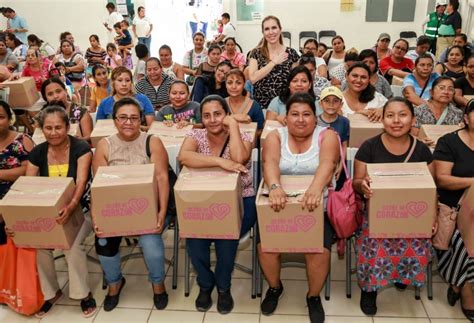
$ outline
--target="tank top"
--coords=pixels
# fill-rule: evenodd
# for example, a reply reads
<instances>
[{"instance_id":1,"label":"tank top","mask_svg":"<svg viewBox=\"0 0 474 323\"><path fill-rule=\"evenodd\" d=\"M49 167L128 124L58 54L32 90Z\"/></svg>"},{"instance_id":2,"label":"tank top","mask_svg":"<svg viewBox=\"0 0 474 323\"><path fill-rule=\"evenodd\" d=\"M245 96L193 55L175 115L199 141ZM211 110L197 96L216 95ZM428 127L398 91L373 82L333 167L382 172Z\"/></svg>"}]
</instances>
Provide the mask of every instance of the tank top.
<instances>
[{"instance_id":1,"label":"tank top","mask_svg":"<svg viewBox=\"0 0 474 323\"><path fill-rule=\"evenodd\" d=\"M146 152L146 140L148 135L144 132L140 132L140 134L135 140L131 141L124 141L119 138L117 134L115 134L106 138L109 147L108 152L108 166L125 165L132 165L149 164L150 160Z\"/></svg>"},{"instance_id":2,"label":"tank top","mask_svg":"<svg viewBox=\"0 0 474 323\"><path fill-rule=\"evenodd\" d=\"M338 59L331 56L329 60L328 61L327 67L329 72L339 65L339 64L344 63L344 58Z\"/></svg>"},{"instance_id":3,"label":"tank top","mask_svg":"<svg viewBox=\"0 0 474 323\"><path fill-rule=\"evenodd\" d=\"M162 66L162 71L169 76L175 79L176 79L176 74L174 73L174 69L175 63L173 62L171 66L167 68L163 67Z\"/></svg>"}]
</instances>

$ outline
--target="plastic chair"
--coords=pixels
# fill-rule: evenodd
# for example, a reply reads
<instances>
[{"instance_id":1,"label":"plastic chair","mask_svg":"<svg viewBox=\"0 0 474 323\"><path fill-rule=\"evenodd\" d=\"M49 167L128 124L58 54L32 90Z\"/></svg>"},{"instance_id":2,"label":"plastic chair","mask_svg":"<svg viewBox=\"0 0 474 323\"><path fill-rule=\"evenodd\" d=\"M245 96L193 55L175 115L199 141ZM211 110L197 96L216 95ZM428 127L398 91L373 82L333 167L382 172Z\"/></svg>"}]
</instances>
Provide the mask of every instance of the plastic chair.
<instances>
[{"instance_id":1,"label":"plastic chair","mask_svg":"<svg viewBox=\"0 0 474 323\"><path fill-rule=\"evenodd\" d=\"M317 40L318 39L318 35L316 31L301 31L299 34L299 48L302 53L303 49L303 46L304 42L308 39L313 39Z\"/></svg>"},{"instance_id":2,"label":"plastic chair","mask_svg":"<svg viewBox=\"0 0 474 323\"><path fill-rule=\"evenodd\" d=\"M415 49L416 45L417 35L417 33L413 31L403 31L399 33L400 37L401 38L406 39L409 43L409 50L411 50Z\"/></svg>"},{"instance_id":3,"label":"plastic chair","mask_svg":"<svg viewBox=\"0 0 474 323\"><path fill-rule=\"evenodd\" d=\"M391 89L393 93L393 96L395 97L399 96L397 97L402 97L403 95L403 87L399 85L391 85Z\"/></svg>"},{"instance_id":4,"label":"plastic chair","mask_svg":"<svg viewBox=\"0 0 474 323\"><path fill-rule=\"evenodd\" d=\"M318 41L321 43L322 42L326 44L328 49L332 49L332 44L331 42L332 38L336 36L337 34L335 30L321 30L319 33ZM322 41L327 38L330 40L328 41L329 40Z\"/></svg>"},{"instance_id":5,"label":"plastic chair","mask_svg":"<svg viewBox=\"0 0 474 323\"><path fill-rule=\"evenodd\" d=\"M285 44L286 45L285 41L287 40L288 41L288 45L286 46L291 47L291 33L286 31L283 31L282 34L283 40Z\"/></svg>"},{"instance_id":6,"label":"plastic chair","mask_svg":"<svg viewBox=\"0 0 474 323\"><path fill-rule=\"evenodd\" d=\"M239 270L252 276L251 283L251 297L256 299L257 293L257 276L258 270L257 243L256 239L257 233L257 224L256 222L252 229L244 236L239 240L239 245L246 243L250 239L252 239L252 269L237 263L234 264L235 269ZM258 186L259 158L259 151L257 148L253 148L251 155L251 171L253 179L253 184L255 190ZM185 285L185 292L184 290L185 297L188 297L190 292L190 261L189 256L187 250L185 250L185 277L184 281Z\"/></svg>"}]
</instances>

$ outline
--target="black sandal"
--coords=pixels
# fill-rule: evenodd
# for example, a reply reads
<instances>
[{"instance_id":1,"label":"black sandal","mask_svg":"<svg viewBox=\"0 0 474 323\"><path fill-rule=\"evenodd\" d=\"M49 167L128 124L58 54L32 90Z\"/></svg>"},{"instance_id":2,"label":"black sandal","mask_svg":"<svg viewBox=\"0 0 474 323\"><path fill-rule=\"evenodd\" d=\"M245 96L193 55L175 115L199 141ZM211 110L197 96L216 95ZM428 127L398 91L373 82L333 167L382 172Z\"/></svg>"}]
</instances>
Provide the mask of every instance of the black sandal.
<instances>
[{"instance_id":1,"label":"black sandal","mask_svg":"<svg viewBox=\"0 0 474 323\"><path fill-rule=\"evenodd\" d=\"M97 307L96 302L92 295L93 294L89 294L87 298L82 300L81 300L80 304L82 312L83 317L86 318L93 316L97 311ZM92 310L90 313L89 310Z\"/></svg>"},{"instance_id":2,"label":"black sandal","mask_svg":"<svg viewBox=\"0 0 474 323\"><path fill-rule=\"evenodd\" d=\"M104 304L103 305L104 311L111 311L118 305L119 301L120 294L122 290L125 285L126 281L124 277L123 277L121 281L121 285L117 294L117 295L112 296L110 295L106 295L104 300Z\"/></svg>"},{"instance_id":3,"label":"black sandal","mask_svg":"<svg viewBox=\"0 0 474 323\"><path fill-rule=\"evenodd\" d=\"M55 305L62 299L63 295L62 292L59 297L53 302L49 300L46 300L38 312L34 314L36 318L40 318L38 319L44 318L47 314L53 307Z\"/></svg>"}]
</instances>

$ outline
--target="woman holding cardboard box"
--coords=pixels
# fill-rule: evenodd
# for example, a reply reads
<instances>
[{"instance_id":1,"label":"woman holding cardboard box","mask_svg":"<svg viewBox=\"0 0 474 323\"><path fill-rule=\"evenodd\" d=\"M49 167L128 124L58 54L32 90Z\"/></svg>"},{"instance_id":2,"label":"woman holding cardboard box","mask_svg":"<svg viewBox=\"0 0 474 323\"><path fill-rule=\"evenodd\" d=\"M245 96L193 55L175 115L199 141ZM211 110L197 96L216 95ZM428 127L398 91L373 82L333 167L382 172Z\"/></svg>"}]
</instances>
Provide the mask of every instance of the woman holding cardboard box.
<instances>
[{"instance_id":1,"label":"woman holding cardboard box","mask_svg":"<svg viewBox=\"0 0 474 323\"><path fill-rule=\"evenodd\" d=\"M200 107L204 129L195 129L189 133L182 146L179 155L179 160L182 165L193 168L219 167L230 172L237 172L241 174L243 203L244 207L240 236L246 234L254 224L256 220L255 193L252 184L252 177L250 173L250 159L252 147L252 140L249 135L240 131L237 121L229 115L230 111L225 99L217 95L210 95L203 100ZM195 304L198 311L207 311L212 305L211 293L216 286L218 293L217 309L219 313L226 314L232 311L234 303L230 290L231 286L231 278L239 240L212 239L187 239L187 247L193 266L197 272L197 281L200 287L200 292ZM210 270L210 246L213 241L216 247L217 261L215 273Z\"/></svg>"},{"instance_id":2,"label":"woman holding cardboard box","mask_svg":"<svg viewBox=\"0 0 474 323\"><path fill-rule=\"evenodd\" d=\"M431 243L429 239L417 239L393 238L385 239L369 237L369 225L365 216L362 227L357 236L356 249L357 273L358 282L361 289L360 308L367 315L375 315L377 308L376 304L377 292L380 288L394 284L398 289L403 290L409 285L420 287L424 286L426 267L429 263ZM412 104L404 98L392 98L383 106L383 122L385 132L364 142L355 156L355 170L353 182L354 189L368 201L374 194L370 186L371 180L367 174L366 164L374 163L427 162L431 173L433 173L432 156L427 146L410 135L411 127L414 121L414 109Z\"/></svg>"},{"instance_id":3,"label":"woman holding cardboard box","mask_svg":"<svg viewBox=\"0 0 474 323\"><path fill-rule=\"evenodd\" d=\"M165 219L167 208L169 192L168 165L168 158L167 153L160 139L140 131L140 122L143 118L143 112L139 102L132 98L122 98L114 103L112 115L118 133L99 141L93 160L93 171L97 174L98 167L103 166L149 164L154 164L157 182L158 197L157 234L146 234L139 236L139 241L149 273L149 279L152 284L155 308L161 310L167 307L168 299L164 283L165 276L164 259L164 246L161 233L165 226ZM96 238L95 245L109 289L104 301L104 311L111 311L118 305L120 294L125 284L125 279L122 274L119 248L122 237Z\"/></svg>"},{"instance_id":4,"label":"woman holding cardboard box","mask_svg":"<svg viewBox=\"0 0 474 323\"><path fill-rule=\"evenodd\" d=\"M466 107L464 118L465 128L455 132L447 134L439 139L433 155L436 172L436 178L438 189L439 201L447 206L456 208L461 197L468 188L474 186L474 103L472 99ZM474 321L474 297L472 289L474 281L474 258L468 255L464 241L458 228L456 228L450 240L448 250L438 250L438 271L449 285L447 294L448 302L452 307L460 298L463 313L470 321Z\"/></svg>"},{"instance_id":5,"label":"woman holding cardboard box","mask_svg":"<svg viewBox=\"0 0 474 323\"><path fill-rule=\"evenodd\" d=\"M263 159L264 179L269 188L269 201L272 209L276 212L284 209L287 201L287 194L281 184L281 175L314 175L312 182L302 198L301 202L303 208L311 212L319 206L322 196L325 207L327 199L327 186L334 181L334 172L339 159L339 147L337 135L334 131L328 131L321 127L316 128L317 118L314 97L307 93L297 93L290 97L287 103L287 127L277 129L268 135L263 145ZM324 248L323 253L305 253L309 289L306 298L311 322L324 322L325 313L319 296L329 270L330 258L330 250L334 235L334 231L325 215L324 224ZM283 292L283 286L280 279L281 259L280 253L264 252L260 243L258 247L260 264L269 286L261 306L262 314L271 315L276 309L280 297Z\"/></svg>"},{"instance_id":6,"label":"woman holding cardboard box","mask_svg":"<svg viewBox=\"0 0 474 323\"><path fill-rule=\"evenodd\" d=\"M57 105L48 105L39 116L39 124L47 141L35 147L30 154L26 172L26 176L63 177L72 177L76 184L72 200L59 212L56 222L61 225L68 221L76 208L81 207L84 213L85 220L70 250L63 250L68 265L69 283L69 297L73 299L80 299L82 312L84 317L89 317L95 314L97 307L88 284L88 277L87 256L82 243L92 230L91 222L89 216L91 171L90 170L92 155L89 144L84 141L68 135L70 123L69 117L64 108ZM36 316L40 318L45 316L57 302L61 299L63 295L57 279L52 250L38 249L37 264L42 291L46 300L44 304Z\"/></svg>"}]
</instances>

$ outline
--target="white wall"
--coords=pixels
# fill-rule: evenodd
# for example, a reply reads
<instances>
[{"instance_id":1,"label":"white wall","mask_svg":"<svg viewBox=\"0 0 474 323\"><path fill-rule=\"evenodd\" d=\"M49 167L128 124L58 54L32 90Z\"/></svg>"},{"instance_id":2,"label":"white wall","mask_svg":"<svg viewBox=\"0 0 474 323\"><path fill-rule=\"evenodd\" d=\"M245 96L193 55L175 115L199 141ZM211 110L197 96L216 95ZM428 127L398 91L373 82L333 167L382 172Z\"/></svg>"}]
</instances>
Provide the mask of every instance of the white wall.
<instances>
[{"instance_id":1,"label":"white wall","mask_svg":"<svg viewBox=\"0 0 474 323\"><path fill-rule=\"evenodd\" d=\"M293 37L293 48L298 46L298 32L306 30L334 29L345 38L347 47L366 48L374 45L378 35L382 32L388 32L394 41L401 30L413 30L420 34L421 30L420 23L426 14L428 0L418 0L415 15L415 22L388 22L381 23L365 22L365 10L366 0L355 0L355 10L350 12L340 12L340 0L266 0L264 15L272 14L278 16L282 21L283 29L291 32ZM67 30L72 32L78 45L84 49L88 47L88 36L94 33L98 34L104 46L107 38L105 29L102 24L107 16L105 6L108 0L2 0L1 6L9 6L15 9L19 15L27 19L31 31L41 38L56 47L59 42L59 32ZM246 51L254 47L261 37L260 24L237 24L237 35L238 41ZM236 0L223 0L225 10L231 14L232 20L236 18L235 5ZM464 27L472 25L467 21L468 13L467 0L461 0L461 13L465 21ZM145 5L145 0L135 0L135 6ZM5 19L0 17L0 28L5 26ZM167 30L164 25L162 30ZM467 31L468 37L471 31Z\"/></svg>"}]
</instances>

